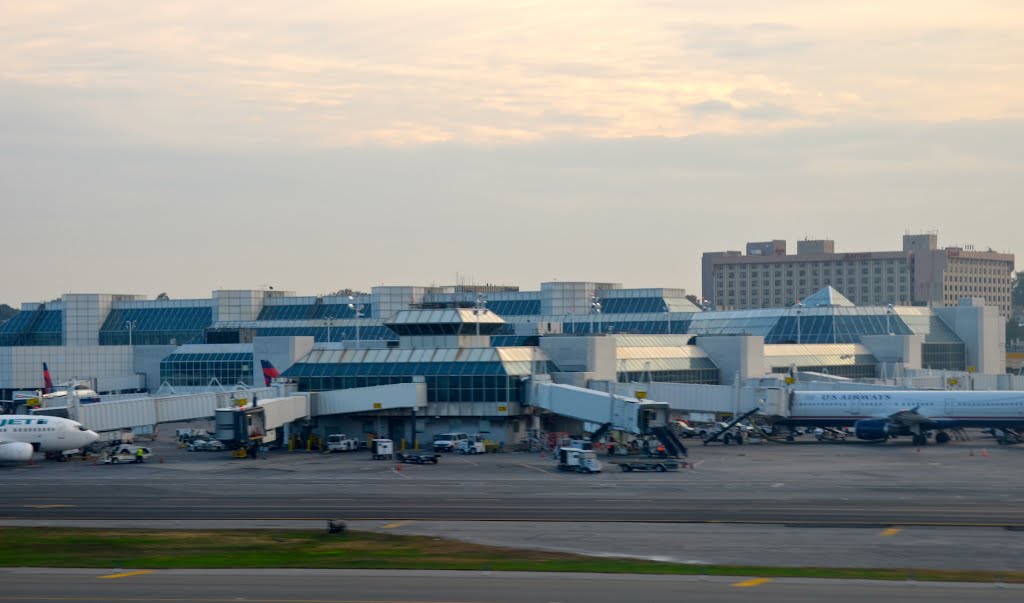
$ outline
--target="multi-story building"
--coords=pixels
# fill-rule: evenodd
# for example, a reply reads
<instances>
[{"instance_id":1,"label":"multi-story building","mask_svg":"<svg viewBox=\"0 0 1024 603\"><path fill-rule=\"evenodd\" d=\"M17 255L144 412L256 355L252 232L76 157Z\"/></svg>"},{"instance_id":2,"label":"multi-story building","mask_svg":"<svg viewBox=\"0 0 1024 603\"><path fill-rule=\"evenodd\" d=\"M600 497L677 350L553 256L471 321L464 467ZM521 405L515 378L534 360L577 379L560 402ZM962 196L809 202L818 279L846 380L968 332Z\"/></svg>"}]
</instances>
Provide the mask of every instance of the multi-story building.
<instances>
[{"instance_id":1,"label":"multi-story building","mask_svg":"<svg viewBox=\"0 0 1024 603\"><path fill-rule=\"evenodd\" d=\"M393 388L415 392L415 405L320 413L345 415L319 423L326 433L390 434L393 439L472 429L504 441L517 441L534 415L527 407L526 384L538 377L563 385L606 387L610 381L725 385L796 370L849 378L884 378L898 370L968 371L993 374L1006 370L999 312L979 299L963 299L953 308L855 306L829 286L803 299L803 306L736 311L706 311L691 304L681 288L630 289L613 282L547 282L531 292L509 287L460 285L451 287L380 286L360 295L299 296L287 291L214 291L208 299L148 300L139 295L67 294L52 302L23 304L19 313L0 328L0 407L10 410L21 399L37 399L45 362L54 382L85 381L108 402L119 403L120 393L135 398L138 392L184 394L261 388L266 382L261 367L265 360L302 391L329 405L348 396L385 395L365 388ZM131 415L140 427L157 418Z\"/></svg>"},{"instance_id":2,"label":"multi-story building","mask_svg":"<svg viewBox=\"0 0 1024 603\"><path fill-rule=\"evenodd\" d=\"M1010 316L1011 279L1015 256L991 251L977 251L972 246L939 248L936 234L904 235L902 251L836 253L832 240L799 240L796 255L787 255L785 240L747 243L745 255L739 251L707 252L702 257L702 295L713 308L725 310L791 306L824 287L831 286L857 305L930 306L955 306L962 297L983 298L990 305L997 306L1004 317Z\"/></svg>"}]
</instances>

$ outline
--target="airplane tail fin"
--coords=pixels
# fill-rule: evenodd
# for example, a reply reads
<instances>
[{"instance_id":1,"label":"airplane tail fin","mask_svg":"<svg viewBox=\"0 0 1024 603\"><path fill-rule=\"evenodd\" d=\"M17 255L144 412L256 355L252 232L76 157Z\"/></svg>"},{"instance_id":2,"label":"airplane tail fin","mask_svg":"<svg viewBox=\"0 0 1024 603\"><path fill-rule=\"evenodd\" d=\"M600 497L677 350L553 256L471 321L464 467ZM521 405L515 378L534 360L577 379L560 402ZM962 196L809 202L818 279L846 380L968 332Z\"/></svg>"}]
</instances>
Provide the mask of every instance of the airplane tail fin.
<instances>
[{"instance_id":1,"label":"airplane tail fin","mask_svg":"<svg viewBox=\"0 0 1024 603\"><path fill-rule=\"evenodd\" d=\"M273 379L279 377L280 373L269 360L261 360L261 365L266 387L270 387Z\"/></svg>"},{"instance_id":2,"label":"airplane tail fin","mask_svg":"<svg viewBox=\"0 0 1024 603\"><path fill-rule=\"evenodd\" d=\"M43 372L44 384L43 393L48 394L52 393L54 388L53 384L48 368L47 363L43 363Z\"/></svg>"}]
</instances>

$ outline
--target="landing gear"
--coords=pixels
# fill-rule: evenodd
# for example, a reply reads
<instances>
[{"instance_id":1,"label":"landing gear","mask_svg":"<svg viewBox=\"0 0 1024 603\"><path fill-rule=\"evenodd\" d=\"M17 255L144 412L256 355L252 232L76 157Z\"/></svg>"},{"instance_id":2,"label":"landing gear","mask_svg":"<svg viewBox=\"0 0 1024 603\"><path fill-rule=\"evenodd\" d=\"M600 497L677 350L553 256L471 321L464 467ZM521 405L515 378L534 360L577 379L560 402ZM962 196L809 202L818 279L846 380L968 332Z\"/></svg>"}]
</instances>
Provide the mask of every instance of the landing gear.
<instances>
[{"instance_id":1,"label":"landing gear","mask_svg":"<svg viewBox=\"0 0 1024 603\"><path fill-rule=\"evenodd\" d=\"M913 445L917 446L921 446L926 445L927 441L927 436L920 434L913 434L912 441Z\"/></svg>"},{"instance_id":2,"label":"landing gear","mask_svg":"<svg viewBox=\"0 0 1024 603\"><path fill-rule=\"evenodd\" d=\"M950 435L945 432L938 432L935 436L935 440L936 444L941 445L948 443L951 439Z\"/></svg>"},{"instance_id":3,"label":"landing gear","mask_svg":"<svg viewBox=\"0 0 1024 603\"><path fill-rule=\"evenodd\" d=\"M1010 445L1024 442L1024 436L1018 431L1007 428L1000 428L992 431L999 445Z\"/></svg>"}]
</instances>

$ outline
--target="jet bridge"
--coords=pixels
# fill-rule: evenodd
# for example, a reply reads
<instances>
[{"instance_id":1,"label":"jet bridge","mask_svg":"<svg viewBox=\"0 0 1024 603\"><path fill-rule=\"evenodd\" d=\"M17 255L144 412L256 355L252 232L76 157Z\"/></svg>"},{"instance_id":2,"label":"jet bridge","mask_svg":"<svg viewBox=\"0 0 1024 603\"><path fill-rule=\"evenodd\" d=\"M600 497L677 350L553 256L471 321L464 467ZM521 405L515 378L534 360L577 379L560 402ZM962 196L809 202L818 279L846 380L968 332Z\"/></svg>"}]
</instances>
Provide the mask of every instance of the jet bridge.
<instances>
[{"instance_id":1,"label":"jet bridge","mask_svg":"<svg viewBox=\"0 0 1024 603\"><path fill-rule=\"evenodd\" d=\"M309 395L301 394L288 397L260 400L256 404L250 403L234 407L215 409L215 438L232 447L242 446L252 441L267 443L277 440L278 430L293 422L310 416Z\"/></svg>"},{"instance_id":2,"label":"jet bridge","mask_svg":"<svg viewBox=\"0 0 1024 603\"><path fill-rule=\"evenodd\" d=\"M324 391L312 394L312 414L315 416L369 412L385 410L424 410L427 405L427 388L425 382L415 382L339 390Z\"/></svg>"},{"instance_id":3,"label":"jet bridge","mask_svg":"<svg viewBox=\"0 0 1024 603\"><path fill-rule=\"evenodd\" d=\"M671 408L668 403L648 401L567 385L542 382L534 382L530 404L561 416L598 424L611 423L609 429L638 434L646 433L657 427L667 425Z\"/></svg>"}]
</instances>

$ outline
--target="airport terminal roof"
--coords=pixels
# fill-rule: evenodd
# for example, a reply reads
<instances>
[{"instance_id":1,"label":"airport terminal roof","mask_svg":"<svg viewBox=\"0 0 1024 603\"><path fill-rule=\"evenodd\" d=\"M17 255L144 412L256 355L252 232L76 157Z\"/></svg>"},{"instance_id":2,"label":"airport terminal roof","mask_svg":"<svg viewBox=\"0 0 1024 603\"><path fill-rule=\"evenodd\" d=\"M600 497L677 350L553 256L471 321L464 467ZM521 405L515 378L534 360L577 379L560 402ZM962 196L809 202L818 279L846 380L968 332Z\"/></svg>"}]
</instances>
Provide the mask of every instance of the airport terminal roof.
<instances>
[{"instance_id":1,"label":"airport terminal roof","mask_svg":"<svg viewBox=\"0 0 1024 603\"><path fill-rule=\"evenodd\" d=\"M395 375L399 374L422 375L498 374L511 375L528 375L535 370L539 372L548 372L550 360L541 349L530 347L510 347L508 348L380 349L336 350L314 349L285 373L289 377L300 377L309 374L322 374L324 369L310 368L316 365L335 365L339 374Z\"/></svg>"}]
</instances>

